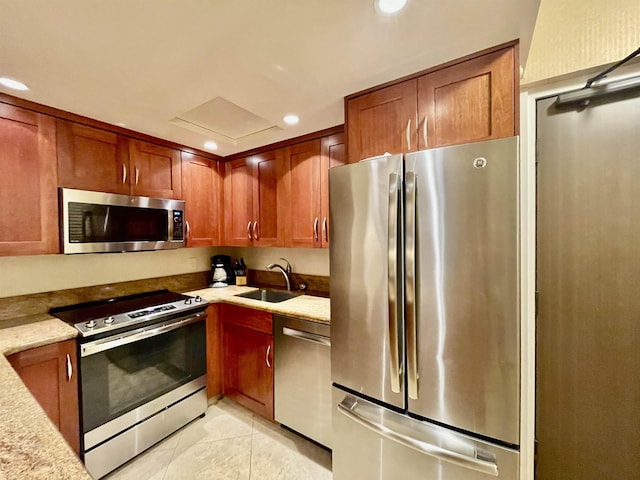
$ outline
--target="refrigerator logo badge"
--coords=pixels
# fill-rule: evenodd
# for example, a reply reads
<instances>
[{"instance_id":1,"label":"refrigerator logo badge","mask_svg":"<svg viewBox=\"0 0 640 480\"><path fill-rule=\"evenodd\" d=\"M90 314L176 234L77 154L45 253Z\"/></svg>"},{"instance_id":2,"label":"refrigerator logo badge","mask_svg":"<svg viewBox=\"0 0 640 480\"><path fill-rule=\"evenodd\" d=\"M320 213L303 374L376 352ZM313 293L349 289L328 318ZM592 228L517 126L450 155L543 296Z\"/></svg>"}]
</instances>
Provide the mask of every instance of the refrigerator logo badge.
<instances>
[{"instance_id":1,"label":"refrigerator logo badge","mask_svg":"<svg viewBox=\"0 0 640 480\"><path fill-rule=\"evenodd\" d=\"M486 167L487 163L487 160L483 157L479 157L475 159L474 158L473 165L474 167L480 169L478 168L482 168Z\"/></svg>"}]
</instances>

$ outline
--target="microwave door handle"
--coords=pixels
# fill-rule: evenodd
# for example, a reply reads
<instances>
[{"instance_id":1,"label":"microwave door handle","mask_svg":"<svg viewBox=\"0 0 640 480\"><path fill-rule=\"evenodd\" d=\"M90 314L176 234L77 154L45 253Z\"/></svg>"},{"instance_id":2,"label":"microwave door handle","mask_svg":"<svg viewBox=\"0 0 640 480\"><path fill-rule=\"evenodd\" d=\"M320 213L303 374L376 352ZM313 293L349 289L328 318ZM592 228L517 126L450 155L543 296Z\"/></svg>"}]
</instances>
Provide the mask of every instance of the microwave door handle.
<instances>
[{"instance_id":1,"label":"microwave door handle","mask_svg":"<svg viewBox=\"0 0 640 480\"><path fill-rule=\"evenodd\" d=\"M387 251L388 259L388 331L389 347L390 355L389 362L391 390L395 393L400 393L401 389L401 370L398 337L398 224L398 220L399 182L400 178L397 173L393 172L389 174L388 201L388 247Z\"/></svg>"},{"instance_id":2,"label":"microwave door handle","mask_svg":"<svg viewBox=\"0 0 640 480\"><path fill-rule=\"evenodd\" d=\"M93 238L92 225L92 213L89 211L84 211L83 214L82 229L82 233L83 241L88 241Z\"/></svg>"},{"instance_id":3,"label":"microwave door handle","mask_svg":"<svg viewBox=\"0 0 640 480\"><path fill-rule=\"evenodd\" d=\"M109 220L110 212L111 207L107 207L106 210L106 212L103 224L103 235L105 235L106 236L108 224Z\"/></svg>"},{"instance_id":4,"label":"microwave door handle","mask_svg":"<svg viewBox=\"0 0 640 480\"><path fill-rule=\"evenodd\" d=\"M405 176L406 211L405 230L406 234L405 241L405 269L406 286L405 309L407 356L407 390L409 399L418 399L418 391L417 353L416 296L416 179L416 172L408 171Z\"/></svg>"}]
</instances>

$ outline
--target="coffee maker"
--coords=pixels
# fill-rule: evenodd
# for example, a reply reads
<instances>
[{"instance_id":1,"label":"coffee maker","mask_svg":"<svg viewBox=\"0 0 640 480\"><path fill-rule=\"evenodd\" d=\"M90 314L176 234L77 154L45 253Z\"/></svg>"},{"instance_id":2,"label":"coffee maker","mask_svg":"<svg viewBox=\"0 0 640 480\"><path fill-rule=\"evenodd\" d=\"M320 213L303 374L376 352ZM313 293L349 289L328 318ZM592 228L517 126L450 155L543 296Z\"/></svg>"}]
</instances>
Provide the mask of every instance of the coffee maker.
<instances>
[{"instance_id":1,"label":"coffee maker","mask_svg":"<svg viewBox=\"0 0 640 480\"><path fill-rule=\"evenodd\" d=\"M227 255L216 255L211 258L211 287L224 287L235 284L235 276L231 266L231 258Z\"/></svg>"}]
</instances>

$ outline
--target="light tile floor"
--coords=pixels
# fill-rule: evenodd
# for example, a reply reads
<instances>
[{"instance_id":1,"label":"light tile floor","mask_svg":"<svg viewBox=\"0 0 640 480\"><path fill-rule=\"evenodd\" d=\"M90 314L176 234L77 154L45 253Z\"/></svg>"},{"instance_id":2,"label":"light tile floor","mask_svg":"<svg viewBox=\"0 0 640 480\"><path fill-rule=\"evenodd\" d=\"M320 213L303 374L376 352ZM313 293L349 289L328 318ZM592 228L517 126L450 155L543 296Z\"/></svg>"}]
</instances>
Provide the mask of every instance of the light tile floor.
<instances>
[{"instance_id":1,"label":"light tile floor","mask_svg":"<svg viewBox=\"0 0 640 480\"><path fill-rule=\"evenodd\" d=\"M198 419L105 477L104 480L215 480L219 479L248 480L331 480L331 453L307 440L257 415L227 399L223 399L209 407L204 418Z\"/></svg>"}]
</instances>

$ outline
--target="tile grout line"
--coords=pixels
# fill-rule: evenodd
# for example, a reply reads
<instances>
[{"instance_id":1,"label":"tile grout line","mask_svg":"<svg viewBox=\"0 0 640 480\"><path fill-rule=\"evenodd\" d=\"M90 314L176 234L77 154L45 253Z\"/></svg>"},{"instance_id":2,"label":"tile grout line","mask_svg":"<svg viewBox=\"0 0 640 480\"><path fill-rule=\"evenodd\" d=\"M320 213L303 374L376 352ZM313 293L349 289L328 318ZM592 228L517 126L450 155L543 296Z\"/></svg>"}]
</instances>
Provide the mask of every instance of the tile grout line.
<instances>
[{"instance_id":1,"label":"tile grout line","mask_svg":"<svg viewBox=\"0 0 640 480\"><path fill-rule=\"evenodd\" d=\"M163 475L161 480L169 480L166 478L169 469L175 457L176 453L178 449L180 438L181 438L184 431L184 427L180 429L179 434L176 439L176 444L171 453L171 458L166 467L165 468Z\"/></svg>"},{"instance_id":2,"label":"tile grout line","mask_svg":"<svg viewBox=\"0 0 640 480\"><path fill-rule=\"evenodd\" d=\"M252 471L253 449L253 443L255 431L255 418L256 418L255 414L256 413L252 414L252 426L251 433L250 446L249 467L249 479L247 480L251 480L252 475Z\"/></svg>"}]
</instances>

